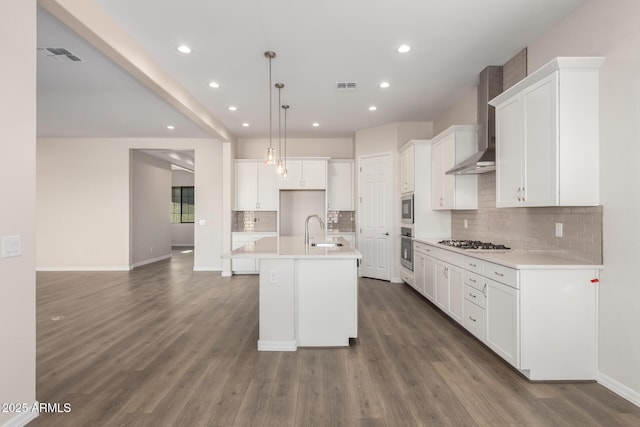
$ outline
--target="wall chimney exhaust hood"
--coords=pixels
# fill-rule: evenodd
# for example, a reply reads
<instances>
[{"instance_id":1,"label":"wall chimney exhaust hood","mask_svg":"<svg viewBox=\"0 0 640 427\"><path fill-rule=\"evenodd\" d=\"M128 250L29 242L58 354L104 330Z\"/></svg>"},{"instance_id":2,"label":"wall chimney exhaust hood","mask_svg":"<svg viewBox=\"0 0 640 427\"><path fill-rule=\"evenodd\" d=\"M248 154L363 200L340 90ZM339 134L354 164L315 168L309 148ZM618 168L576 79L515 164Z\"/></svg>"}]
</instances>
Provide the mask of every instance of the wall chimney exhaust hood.
<instances>
[{"instance_id":1,"label":"wall chimney exhaust hood","mask_svg":"<svg viewBox=\"0 0 640 427\"><path fill-rule=\"evenodd\" d=\"M478 135L477 139L478 145L478 152L463 161L446 172L446 174L451 175L478 174L496 170L495 155L495 108L489 105L488 101L501 93L502 91L503 70L501 66L488 66L480 74L480 81L478 87L477 107L478 115Z\"/></svg>"}]
</instances>

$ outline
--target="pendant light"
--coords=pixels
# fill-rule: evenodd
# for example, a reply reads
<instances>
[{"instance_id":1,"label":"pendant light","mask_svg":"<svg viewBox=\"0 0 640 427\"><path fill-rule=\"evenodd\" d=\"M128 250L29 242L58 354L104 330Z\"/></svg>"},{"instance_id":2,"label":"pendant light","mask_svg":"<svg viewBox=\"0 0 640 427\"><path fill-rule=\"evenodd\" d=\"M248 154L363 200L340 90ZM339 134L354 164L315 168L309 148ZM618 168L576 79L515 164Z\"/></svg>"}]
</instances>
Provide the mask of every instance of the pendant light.
<instances>
[{"instance_id":1,"label":"pendant light","mask_svg":"<svg viewBox=\"0 0 640 427\"><path fill-rule=\"evenodd\" d=\"M283 174L284 169L284 165L281 152L282 148L282 136L281 110L279 107L278 112L278 159L276 163L276 174ZM281 90L285 85L281 83L276 83L275 86L278 90L278 106L282 105L281 104Z\"/></svg>"},{"instance_id":2,"label":"pendant light","mask_svg":"<svg viewBox=\"0 0 640 427\"><path fill-rule=\"evenodd\" d=\"M288 105L282 105L282 109L284 109L284 155L283 170L282 174L285 179L287 178L286 155L287 141L287 110L291 107Z\"/></svg>"},{"instance_id":3,"label":"pendant light","mask_svg":"<svg viewBox=\"0 0 640 427\"><path fill-rule=\"evenodd\" d=\"M275 164L276 153L272 145L272 71L271 73L272 68L271 65L272 59L276 57L276 53L272 51L264 51L264 56L268 58L269 62L269 146L266 150L265 157L265 164Z\"/></svg>"}]
</instances>

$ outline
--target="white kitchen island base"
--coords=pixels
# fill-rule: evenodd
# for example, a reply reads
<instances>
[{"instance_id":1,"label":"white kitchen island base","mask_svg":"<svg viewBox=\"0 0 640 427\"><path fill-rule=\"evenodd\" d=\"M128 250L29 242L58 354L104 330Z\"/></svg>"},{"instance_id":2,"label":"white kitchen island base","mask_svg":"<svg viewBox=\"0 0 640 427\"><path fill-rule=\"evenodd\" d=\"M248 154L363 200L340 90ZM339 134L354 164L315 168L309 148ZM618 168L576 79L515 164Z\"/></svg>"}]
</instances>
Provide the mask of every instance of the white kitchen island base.
<instances>
[{"instance_id":1,"label":"white kitchen island base","mask_svg":"<svg viewBox=\"0 0 640 427\"><path fill-rule=\"evenodd\" d=\"M362 255L344 240L339 239L342 246L330 248L313 247L303 244L303 239L294 237L265 237L254 244L232 251L231 258L252 257L259 259L260 270L259 281L259 330L258 351L294 351L299 347L341 347L348 346L351 338L357 338L358 328L358 262Z\"/></svg>"}]
</instances>

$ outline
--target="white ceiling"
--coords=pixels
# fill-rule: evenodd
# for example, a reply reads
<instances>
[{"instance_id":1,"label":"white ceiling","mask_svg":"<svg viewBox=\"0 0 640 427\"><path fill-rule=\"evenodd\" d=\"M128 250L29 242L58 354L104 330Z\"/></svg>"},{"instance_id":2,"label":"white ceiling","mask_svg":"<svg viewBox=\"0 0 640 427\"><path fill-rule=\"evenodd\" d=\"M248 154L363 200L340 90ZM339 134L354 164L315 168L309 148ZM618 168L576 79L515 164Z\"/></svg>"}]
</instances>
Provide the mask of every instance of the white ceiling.
<instances>
[{"instance_id":1,"label":"white ceiling","mask_svg":"<svg viewBox=\"0 0 640 427\"><path fill-rule=\"evenodd\" d=\"M283 82L282 102L291 105L288 115L288 137L352 137L356 130L398 121L430 121L476 85L478 73L486 66L502 64L579 4L582 0L249 0L161 0L93 0L238 139L268 136L268 62L263 53L271 49L278 55L273 61L273 82ZM38 56L38 136L133 137L207 137L205 132L43 10L38 13L38 47L64 47L85 61L78 63L56 63ZM358 83L356 92L337 92L334 84L346 81ZM194 51L186 56L176 51L178 44L188 44ZM395 49L404 42L412 46L410 54L398 54ZM277 128L277 92L274 92L274 124ZM218 90L207 87L213 79L222 85ZM392 83L388 90L377 87L382 80ZM239 108L234 113L226 109L232 104ZM166 124L175 124L176 130L167 131ZM369 105L376 105L377 111L368 111Z\"/></svg>"}]
</instances>

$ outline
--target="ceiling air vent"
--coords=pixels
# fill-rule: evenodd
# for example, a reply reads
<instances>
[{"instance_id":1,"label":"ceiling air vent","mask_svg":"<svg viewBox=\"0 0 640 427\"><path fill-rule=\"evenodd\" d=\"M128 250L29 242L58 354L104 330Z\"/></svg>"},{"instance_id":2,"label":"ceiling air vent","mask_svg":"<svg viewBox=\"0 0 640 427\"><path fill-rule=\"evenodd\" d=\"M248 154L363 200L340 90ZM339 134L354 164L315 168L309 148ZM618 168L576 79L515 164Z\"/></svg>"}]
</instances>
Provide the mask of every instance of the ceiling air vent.
<instances>
[{"instance_id":1,"label":"ceiling air vent","mask_svg":"<svg viewBox=\"0 0 640 427\"><path fill-rule=\"evenodd\" d=\"M83 62L83 60L70 52L70 51L64 48L37 48L39 54L55 62Z\"/></svg>"},{"instance_id":2,"label":"ceiling air vent","mask_svg":"<svg viewBox=\"0 0 640 427\"><path fill-rule=\"evenodd\" d=\"M337 82L336 85L336 90L339 91L355 91L357 88L357 83L355 82Z\"/></svg>"}]
</instances>

